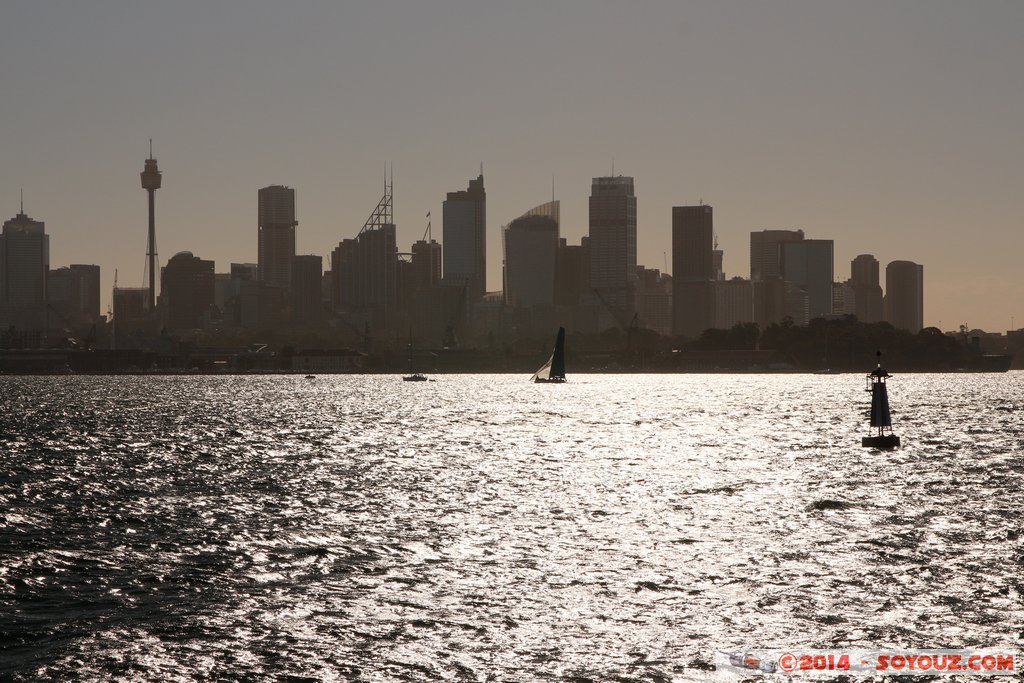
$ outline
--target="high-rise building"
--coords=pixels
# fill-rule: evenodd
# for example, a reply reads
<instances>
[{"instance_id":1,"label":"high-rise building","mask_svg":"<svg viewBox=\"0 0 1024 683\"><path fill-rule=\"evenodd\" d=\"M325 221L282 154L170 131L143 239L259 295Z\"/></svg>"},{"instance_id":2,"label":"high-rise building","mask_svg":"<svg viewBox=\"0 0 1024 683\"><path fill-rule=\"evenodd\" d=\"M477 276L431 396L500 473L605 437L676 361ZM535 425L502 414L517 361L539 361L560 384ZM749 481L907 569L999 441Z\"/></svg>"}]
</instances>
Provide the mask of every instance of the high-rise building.
<instances>
[{"instance_id":1,"label":"high-rise building","mask_svg":"<svg viewBox=\"0 0 1024 683\"><path fill-rule=\"evenodd\" d=\"M291 284L290 288L292 315L293 321L300 324L314 326L321 322L323 305L322 300L322 287L323 261L320 255L300 255L293 258L291 270Z\"/></svg>"},{"instance_id":2,"label":"high-rise building","mask_svg":"<svg viewBox=\"0 0 1024 683\"><path fill-rule=\"evenodd\" d=\"M611 310L619 325L627 324L637 311L637 200L634 193L634 178L625 176L593 177L589 206L590 285Z\"/></svg>"},{"instance_id":3,"label":"high-rise building","mask_svg":"<svg viewBox=\"0 0 1024 683\"><path fill-rule=\"evenodd\" d=\"M135 335L142 330L149 331L153 326L152 310L148 304L149 288L137 287L132 288L116 287L113 291L112 303L113 309L113 324L111 340L111 348L118 349L135 347L139 340Z\"/></svg>"},{"instance_id":4,"label":"high-rise building","mask_svg":"<svg viewBox=\"0 0 1024 683\"><path fill-rule=\"evenodd\" d=\"M584 298L584 295L590 291L590 269L589 240L588 236L583 236L580 245L568 245L565 238L560 238L556 264L555 297L556 305L576 308Z\"/></svg>"},{"instance_id":5,"label":"high-rise building","mask_svg":"<svg viewBox=\"0 0 1024 683\"><path fill-rule=\"evenodd\" d=\"M555 301L557 258L559 242L559 201L552 201L534 208L514 220L505 227L503 232L504 260L504 301L506 305L518 308L532 308L536 306L553 306Z\"/></svg>"},{"instance_id":6,"label":"high-rise building","mask_svg":"<svg viewBox=\"0 0 1024 683\"><path fill-rule=\"evenodd\" d=\"M888 264L886 270L886 288L884 300L885 320L897 328L904 329L916 334L923 328L923 265L908 261L893 261Z\"/></svg>"},{"instance_id":7,"label":"high-rise building","mask_svg":"<svg viewBox=\"0 0 1024 683\"><path fill-rule=\"evenodd\" d=\"M789 242L802 241L805 233L801 230L764 230L750 233L750 277L752 281L768 280L782 277L782 265L781 244Z\"/></svg>"},{"instance_id":8,"label":"high-rise building","mask_svg":"<svg viewBox=\"0 0 1024 683\"><path fill-rule=\"evenodd\" d=\"M208 314L215 304L215 280L214 261L200 259L187 250L174 255L162 269L160 300L160 305L166 327L171 330L190 330L204 327Z\"/></svg>"},{"instance_id":9,"label":"high-rise building","mask_svg":"<svg viewBox=\"0 0 1024 683\"><path fill-rule=\"evenodd\" d=\"M860 322L869 323L880 322L883 318L883 296L879 276L879 262L871 254L863 254L858 256L851 261L851 276L850 283L854 292L854 300L855 314Z\"/></svg>"},{"instance_id":10,"label":"high-rise building","mask_svg":"<svg viewBox=\"0 0 1024 683\"><path fill-rule=\"evenodd\" d=\"M832 315L837 316L856 315L857 309L857 294L851 279L844 282L833 282L832 305Z\"/></svg>"},{"instance_id":11,"label":"high-rise building","mask_svg":"<svg viewBox=\"0 0 1024 683\"><path fill-rule=\"evenodd\" d=\"M151 314L156 310L156 273L157 261L155 219L155 191L162 186L162 174L158 169L157 161L152 155L152 140L150 140L150 157L144 161L144 169L141 173L141 186L148 192L148 220L147 268L149 281L148 288L148 308Z\"/></svg>"},{"instance_id":12,"label":"high-rise building","mask_svg":"<svg viewBox=\"0 0 1024 683\"><path fill-rule=\"evenodd\" d=\"M262 188L258 191L258 268L259 280L278 287L289 288L291 281L290 272L292 261L296 253L296 203L295 190L285 186L273 185Z\"/></svg>"},{"instance_id":13,"label":"high-rise building","mask_svg":"<svg viewBox=\"0 0 1024 683\"><path fill-rule=\"evenodd\" d=\"M486 195L482 173L475 180L470 180L467 190L448 193L443 205L443 234L444 256L443 266L444 278L451 285L467 283L467 294L471 302L481 299L486 291Z\"/></svg>"},{"instance_id":14,"label":"high-rise building","mask_svg":"<svg viewBox=\"0 0 1024 683\"><path fill-rule=\"evenodd\" d=\"M807 239L781 243L783 279L804 289L807 294L808 319L832 315L832 292L834 277L834 245L833 240Z\"/></svg>"},{"instance_id":15,"label":"high-rise building","mask_svg":"<svg viewBox=\"0 0 1024 683\"><path fill-rule=\"evenodd\" d=\"M439 242L432 240L419 240L412 245L411 252L411 258L413 274L413 285L415 289L424 289L436 286L440 284L442 272L442 248Z\"/></svg>"},{"instance_id":16,"label":"high-rise building","mask_svg":"<svg viewBox=\"0 0 1024 683\"><path fill-rule=\"evenodd\" d=\"M716 278L713 227L713 211L711 206L701 204L697 206L676 206L672 210L673 298L673 334L689 337L696 337L714 325L714 296L711 284Z\"/></svg>"},{"instance_id":17,"label":"high-rise building","mask_svg":"<svg viewBox=\"0 0 1024 683\"><path fill-rule=\"evenodd\" d=\"M762 330L773 324L779 324L783 322L787 314L787 284L779 277L765 280L752 280L753 312L753 322L757 323Z\"/></svg>"},{"instance_id":18,"label":"high-rise building","mask_svg":"<svg viewBox=\"0 0 1024 683\"><path fill-rule=\"evenodd\" d=\"M388 328L393 322L397 304L397 263L398 259L395 224L388 223L371 230L362 231L355 239L343 239L332 253L331 264L335 289L335 300L339 309L355 316L362 322L370 325L376 330Z\"/></svg>"},{"instance_id":19,"label":"high-rise building","mask_svg":"<svg viewBox=\"0 0 1024 683\"><path fill-rule=\"evenodd\" d=\"M713 327L717 329L729 329L738 324L754 322L754 283L750 280L736 277L730 280L724 280L713 283L713 290L715 298L714 307L714 322Z\"/></svg>"},{"instance_id":20,"label":"high-rise building","mask_svg":"<svg viewBox=\"0 0 1024 683\"><path fill-rule=\"evenodd\" d=\"M100 267L96 265L73 264L72 266L50 270L48 274L47 295L49 305L67 325L81 325L95 323L100 316Z\"/></svg>"},{"instance_id":21,"label":"high-rise building","mask_svg":"<svg viewBox=\"0 0 1024 683\"><path fill-rule=\"evenodd\" d=\"M665 336L672 334L672 277L655 269L648 269L642 266L638 266L637 271L640 289L640 303L639 318L643 327Z\"/></svg>"},{"instance_id":22,"label":"high-rise building","mask_svg":"<svg viewBox=\"0 0 1024 683\"><path fill-rule=\"evenodd\" d=\"M32 318L44 309L47 298L47 276L49 269L49 237L45 232L45 222L33 220L25 214L22 207L21 211L13 218L4 223L0 237L0 306L12 312L19 312Z\"/></svg>"}]
</instances>

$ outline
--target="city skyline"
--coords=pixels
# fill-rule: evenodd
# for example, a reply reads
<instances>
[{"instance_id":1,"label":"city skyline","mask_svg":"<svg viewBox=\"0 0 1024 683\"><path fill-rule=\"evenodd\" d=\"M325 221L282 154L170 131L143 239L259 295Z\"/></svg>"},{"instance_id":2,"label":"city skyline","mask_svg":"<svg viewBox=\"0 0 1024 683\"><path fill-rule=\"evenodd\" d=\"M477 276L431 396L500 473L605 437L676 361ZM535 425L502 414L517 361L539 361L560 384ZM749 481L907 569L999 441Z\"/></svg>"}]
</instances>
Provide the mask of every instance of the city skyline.
<instances>
[{"instance_id":1,"label":"city skyline","mask_svg":"<svg viewBox=\"0 0 1024 683\"><path fill-rule=\"evenodd\" d=\"M562 208L561 235L574 245L586 231L589 180L612 171L636 178L638 263L660 269L671 246L671 206L714 204L715 225L728 277L749 273L747 241L750 231L795 229L835 242L836 280L848 278L847 265L859 254L926 264L925 325L1009 330L1024 288L1015 277L1024 204L1018 194L1022 146L1015 128L1024 104L1016 67L1023 55L1013 30L1024 17L1019 6L908 2L899 6L819 7L815 3L781 2L768 7L652 4L642 12L569 2L550 8L480 7L465 13L457 2L429 9L395 2L379 8L335 8L312 2L287 11L268 4L153 8L101 12L71 5L59 14L23 2L9 6L0 45L0 73L11 100L0 181L7 216L14 215L21 187L27 212L45 222L52 239L51 264L101 264L104 311L117 268L121 286L144 286L146 200L135 175L151 136L164 178L157 209L161 266L178 251L192 251L225 271L230 262L257 262L251 199L256 188L283 183L301 193L296 253L327 256L339 240L354 237L378 194L383 163L395 162L395 221L403 250L423 233L427 212L439 219L444 195L474 177L482 159L488 187L487 290L501 289L501 226L551 195L552 175ZM303 49L293 51L258 39L304 34ZM395 38L393 51L380 55L367 47L387 34ZM523 50L523 34L552 46L550 52ZM262 83L274 83L274 97L264 103Z\"/></svg>"}]
</instances>

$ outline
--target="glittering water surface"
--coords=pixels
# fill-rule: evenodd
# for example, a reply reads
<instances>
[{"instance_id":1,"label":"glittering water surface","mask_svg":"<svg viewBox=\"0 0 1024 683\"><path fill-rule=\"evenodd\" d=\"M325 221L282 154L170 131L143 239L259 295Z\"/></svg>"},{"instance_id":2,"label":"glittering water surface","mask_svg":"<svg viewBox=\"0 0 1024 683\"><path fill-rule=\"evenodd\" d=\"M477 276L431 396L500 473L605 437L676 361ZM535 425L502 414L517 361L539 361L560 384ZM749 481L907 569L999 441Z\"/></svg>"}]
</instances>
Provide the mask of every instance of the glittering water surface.
<instances>
[{"instance_id":1,"label":"glittering water surface","mask_svg":"<svg viewBox=\"0 0 1024 683\"><path fill-rule=\"evenodd\" d=\"M861 448L867 397L861 375L576 376L566 385L533 385L520 375L437 376L435 383L403 383L398 376L242 377L0 377L0 678L107 680L702 680L722 675L711 670L715 649L824 647L1014 647L1024 639L1024 457L1024 373L1000 375L904 375L890 381L890 396L903 449L888 454Z\"/></svg>"}]
</instances>

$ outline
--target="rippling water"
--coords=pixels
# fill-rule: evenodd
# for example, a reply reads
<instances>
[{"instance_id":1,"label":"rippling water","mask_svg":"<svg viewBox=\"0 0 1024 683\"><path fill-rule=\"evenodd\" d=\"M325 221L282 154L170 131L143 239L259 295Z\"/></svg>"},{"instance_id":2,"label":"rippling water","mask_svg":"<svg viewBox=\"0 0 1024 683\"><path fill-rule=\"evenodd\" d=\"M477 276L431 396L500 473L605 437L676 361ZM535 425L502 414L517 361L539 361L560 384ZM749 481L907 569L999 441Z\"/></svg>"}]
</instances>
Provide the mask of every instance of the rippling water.
<instances>
[{"instance_id":1,"label":"rippling water","mask_svg":"<svg viewBox=\"0 0 1024 683\"><path fill-rule=\"evenodd\" d=\"M1024 639L1024 373L1001 375L904 375L890 381L894 421L905 447L889 454L860 448L867 399L861 375L727 375L575 376L566 386L532 385L522 375L440 376L432 383L403 383L398 376L144 377L0 377L0 678L108 680L465 680L646 681L712 679L715 649L801 647L1015 647Z\"/></svg>"}]
</instances>

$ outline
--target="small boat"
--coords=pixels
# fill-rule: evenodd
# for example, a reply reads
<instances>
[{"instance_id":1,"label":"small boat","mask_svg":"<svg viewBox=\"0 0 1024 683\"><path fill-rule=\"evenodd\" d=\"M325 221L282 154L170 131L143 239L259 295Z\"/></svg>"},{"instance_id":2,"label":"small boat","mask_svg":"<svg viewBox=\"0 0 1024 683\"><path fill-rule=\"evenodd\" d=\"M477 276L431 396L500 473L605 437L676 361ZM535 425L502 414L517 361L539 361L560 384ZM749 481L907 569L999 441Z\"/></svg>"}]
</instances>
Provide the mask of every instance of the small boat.
<instances>
[{"instance_id":1,"label":"small boat","mask_svg":"<svg viewBox=\"0 0 1024 683\"><path fill-rule=\"evenodd\" d=\"M560 327L556 338L556 342L551 356L545 364L535 372L531 379L536 383L562 383L566 382L565 371L565 353L564 349L565 331L564 327Z\"/></svg>"},{"instance_id":2,"label":"small boat","mask_svg":"<svg viewBox=\"0 0 1024 683\"><path fill-rule=\"evenodd\" d=\"M876 369L867 375L867 390L872 396L870 415L870 425L872 429L877 429L877 433L862 438L862 446L883 449L892 449L900 446L900 438L892 433L891 420L887 391L885 380L891 376L881 366L881 351L877 352L878 362Z\"/></svg>"},{"instance_id":3,"label":"small boat","mask_svg":"<svg viewBox=\"0 0 1024 683\"><path fill-rule=\"evenodd\" d=\"M315 379L316 377L315 375L309 374L307 375L305 375L305 379Z\"/></svg>"},{"instance_id":4,"label":"small boat","mask_svg":"<svg viewBox=\"0 0 1024 683\"><path fill-rule=\"evenodd\" d=\"M408 355L408 370L410 374L403 376L403 381L410 382L423 382L428 381L428 378L422 373L412 371L413 366L412 357L412 330L411 326L409 332Z\"/></svg>"}]
</instances>

